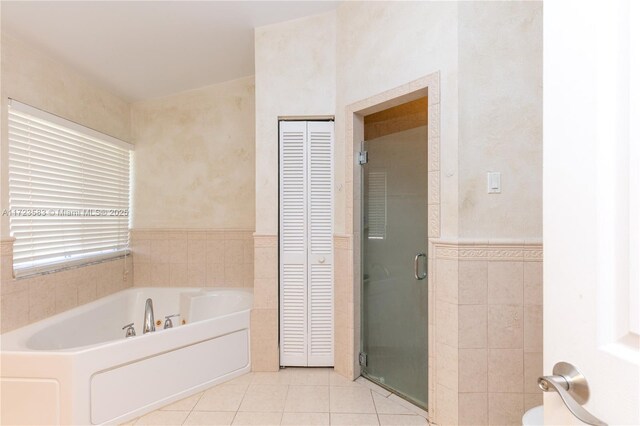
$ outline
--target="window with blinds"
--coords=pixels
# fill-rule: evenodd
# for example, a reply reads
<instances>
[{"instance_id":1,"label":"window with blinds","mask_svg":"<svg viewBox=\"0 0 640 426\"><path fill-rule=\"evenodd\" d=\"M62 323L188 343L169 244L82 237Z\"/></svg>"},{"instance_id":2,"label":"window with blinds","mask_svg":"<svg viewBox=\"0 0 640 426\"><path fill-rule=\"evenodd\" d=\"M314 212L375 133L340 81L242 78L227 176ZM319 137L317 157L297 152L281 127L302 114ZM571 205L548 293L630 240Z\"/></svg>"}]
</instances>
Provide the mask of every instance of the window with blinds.
<instances>
[{"instance_id":1,"label":"window with blinds","mask_svg":"<svg viewBox=\"0 0 640 426\"><path fill-rule=\"evenodd\" d=\"M128 246L130 191L130 156L132 145L109 136L21 103L11 99L8 112L9 156L9 210L2 213L10 216L10 230L14 240L14 269L17 276L57 269L64 266L91 262L125 254Z\"/></svg>"}]
</instances>

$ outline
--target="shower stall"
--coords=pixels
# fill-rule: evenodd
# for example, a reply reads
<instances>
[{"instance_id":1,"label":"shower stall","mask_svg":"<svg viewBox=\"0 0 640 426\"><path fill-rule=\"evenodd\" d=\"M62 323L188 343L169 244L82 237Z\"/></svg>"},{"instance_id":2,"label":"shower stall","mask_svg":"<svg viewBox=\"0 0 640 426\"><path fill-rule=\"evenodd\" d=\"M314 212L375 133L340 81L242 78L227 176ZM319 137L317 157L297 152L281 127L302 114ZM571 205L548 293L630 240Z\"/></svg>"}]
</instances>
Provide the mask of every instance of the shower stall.
<instances>
[{"instance_id":1,"label":"shower stall","mask_svg":"<svg viewBox=\"0 0 640 426\"><path fill-rule=\"evenodd\" d=\"M407 400L426 409L428 388L427 305L427 151L426 98L413 102L415 106L393 111L397 107L365 117L365 137L360 158L362 178L362 239L361 350L359 357L362 375Z\"/></svg>"}]
</instances>

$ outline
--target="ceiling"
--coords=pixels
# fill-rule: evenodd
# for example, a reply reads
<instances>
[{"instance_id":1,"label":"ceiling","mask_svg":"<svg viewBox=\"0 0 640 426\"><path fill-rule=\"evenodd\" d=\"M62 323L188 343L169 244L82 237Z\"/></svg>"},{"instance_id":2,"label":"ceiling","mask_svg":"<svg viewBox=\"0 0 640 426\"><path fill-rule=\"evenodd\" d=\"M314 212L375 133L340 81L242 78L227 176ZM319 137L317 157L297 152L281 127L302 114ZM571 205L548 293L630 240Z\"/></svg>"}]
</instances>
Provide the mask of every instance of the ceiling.
<instances>
[{"instance_id":1,"label":"ceiling","mask_svg":"<svg viewBox=\"0 0 640 426\"><path fill-rule=\"evenodd\" d=\"M2 30L30 43L91 77L110 90L131 101L154 98L254 74L254 28L261 26L326 12L336 8L338 1L3 1L1 5Z\"/></svg>"}]
</instances>

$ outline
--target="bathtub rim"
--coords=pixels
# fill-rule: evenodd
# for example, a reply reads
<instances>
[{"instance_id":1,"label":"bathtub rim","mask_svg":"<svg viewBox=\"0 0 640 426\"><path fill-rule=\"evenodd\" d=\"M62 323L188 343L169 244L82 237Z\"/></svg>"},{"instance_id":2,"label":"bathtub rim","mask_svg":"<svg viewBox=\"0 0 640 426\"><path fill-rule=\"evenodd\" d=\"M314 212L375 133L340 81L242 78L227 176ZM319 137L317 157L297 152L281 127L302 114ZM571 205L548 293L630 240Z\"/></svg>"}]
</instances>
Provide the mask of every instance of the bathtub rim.
<instances>
[{"instance_id":1,"label":"bathtub rim","mask_svg":"<svg viewBox=\"0 0 640 426\"><path fill-rule=\"evenodd\" d=\"M210 320L227 317L242 312L251 311L253 307L253 288L221 287L131 287L51 316L0 335L0 354L41 354L58 355L86 353L99 348L118 345L128 340L151 339L157 339L161 336L167 336L167 332L175 332L183 327L194 326ZM250 303L247 308L182 325L169 329L159 329L152 333L140 334L131 339L126 339L123 331L123 337L121 338L68 348L52 349L33 349L28 347L27 343L32 336L48 327L66 320L71 315L86 313L98 306L123 297L130 293L144 292L146 290L174 290L177 294L190 291L208 293L214 293L218 291L229 292L238 292L248 294Z\"/></svg>"}]
</instances>

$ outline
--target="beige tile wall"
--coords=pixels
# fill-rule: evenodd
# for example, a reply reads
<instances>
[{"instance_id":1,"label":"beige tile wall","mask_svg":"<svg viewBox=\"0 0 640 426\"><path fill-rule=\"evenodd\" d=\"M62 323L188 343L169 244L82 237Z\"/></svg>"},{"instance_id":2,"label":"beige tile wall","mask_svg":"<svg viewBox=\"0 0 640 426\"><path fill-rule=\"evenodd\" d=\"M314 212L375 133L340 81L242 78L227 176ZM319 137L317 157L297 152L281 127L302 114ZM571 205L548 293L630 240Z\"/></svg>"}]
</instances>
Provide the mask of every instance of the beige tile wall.
<instances>
[{"instance_id":1,"label":"beige tile wall","mask_svg":"<svg viewBox=\"0 0 640 426\"><path fill-rule=\"evenodd\" d=\"M252 230L218 230L156 229L152 230L132 229L130 243L135 267L134 286L150 286L205 287L253 287L254 254L253 249Z\"/></svg>"},{"instance_id":2,"label":"beige tile wall","mask_svg":"<svg viewBox=\"0 0 640 426\"><path fill-rule=\"evenodd\" d=\"M436 249L440 247L435 245L432 241L429 247L431 281L429 286L432 290L429 307L430 312L429 345L430 356L429 375L430 388L429 401L429 415L430 421L445 425L458 423L457 413L458 399L458 367L459 349L457 344L458 338L458 312L457 307L459 294L457 286L458 278L458 262L455 256L444 259L439 258Z\"/></svg>"},{"instance_id":3,"label":"beige tile wall","mask_svg":"<svg viewBox=\"0 0 640 426\"><path fill-rule=\"evenodd\" d=\"M251 317L251 348L252 370L261 372L278 371L279 367L279 325L278 310L279 305L278 292L278 235L259 235L255 234L253 238L255 272L254 289L254 304Z\"/></svg>"},{"instance_id":4,"label":"beige tile wall","mask_svg":"<svg viewBox=\"0 0 640 426\"><path fill-rule=\"evenodd\" d=\"M335 313L334 342L335 346L334 353L334 367L337 372L349 378L353 378L355 374L354 369L354 361L357 357L355 351L356 346L354 329L355 325L354 316L354 270L352 262L353 256L353 240L352 236L334 236L334 286L334 299Z\"/></svg>"},{"instance_id":5,"label":"beige tile wall","mask_svg":"<svg viewBox=\"0 0 640 426\"><path fill-rule=\"evenodd\" d=\"M437 414L439 424L481 425L519 425L525 410L542 403L542 394L535 381L542 373L542 246L536 243L514 242L505 243L480 241L459 243L439 241L434 244L435 252L437 368L436 373Z\"/></svg>"},{"instance_id":6,"label":"beige tile wall","mask_svg":"<svg viewBox=\"0 0 640 426\"><path fill-rule=\"evenodd\" d=\"M13 278L13 240L5 240L0 242L2 267L0 279L1 296L0 331L3 333L29 324L119 291L132 286L132 277L133 266L130 259L121 258L85 266L72 268L56 272L17 279Z\"/></svg>"}]
</instances>

